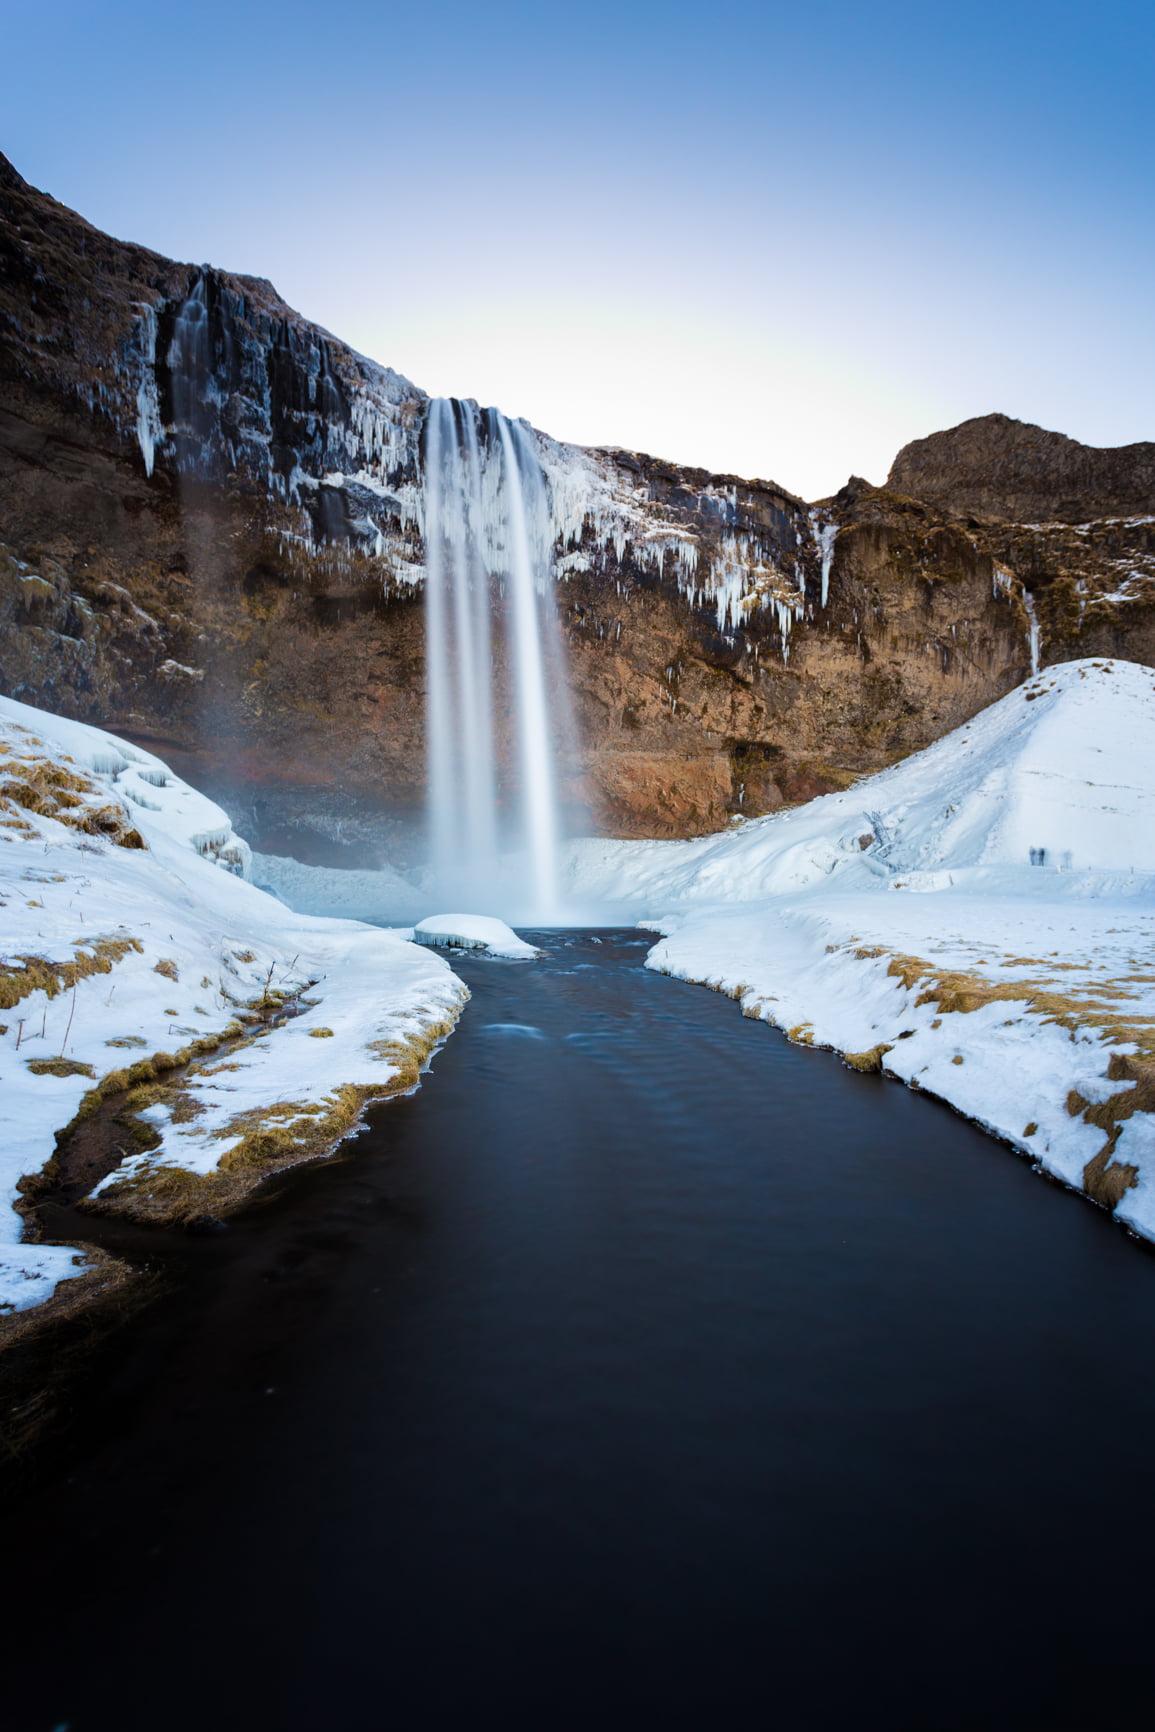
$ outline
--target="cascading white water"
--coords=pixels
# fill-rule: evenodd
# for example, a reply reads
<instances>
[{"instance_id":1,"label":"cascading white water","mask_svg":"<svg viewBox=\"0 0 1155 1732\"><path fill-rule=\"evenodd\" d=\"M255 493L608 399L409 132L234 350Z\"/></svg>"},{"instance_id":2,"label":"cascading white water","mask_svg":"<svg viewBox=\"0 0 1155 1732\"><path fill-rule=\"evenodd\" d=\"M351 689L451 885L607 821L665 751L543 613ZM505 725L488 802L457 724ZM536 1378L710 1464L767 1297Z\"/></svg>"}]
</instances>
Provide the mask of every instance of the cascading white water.
<instances>
[{"instance_id":1,"label":"cascading white water","mask_svg":"<svg viewBox=\"0 0 1155 1732\"><path fill-rule=\"evenodd\" d=\"M1038 674L1040 659L1040 625L1032 595L1024 587L1022 593L1024 607L1027 615L1029 628L1028 643L1030 662L1030 672L1032 677Z\"/></svg>"},{"instance_id":2,"label":"cascading white water","mask_svg":"<svg viewBox=\"0 0 1155 1732\"><path fill-rule=\"evenodd\" d=\"M437 399L429 407L424 446L429 798L432 873L437 890L463 912L506 912L524 920L548 921L558 913L559 827L554 752L557 718L550 701L550 673L562 664L550 563L554 537L548 489L531 435L524 426L471 402ZM521 812L517 823L498 822L503 803L497 770L500 702L493 671L498 654L507 672L513 723L505 754Z\"/></svg>"}]
</instances>

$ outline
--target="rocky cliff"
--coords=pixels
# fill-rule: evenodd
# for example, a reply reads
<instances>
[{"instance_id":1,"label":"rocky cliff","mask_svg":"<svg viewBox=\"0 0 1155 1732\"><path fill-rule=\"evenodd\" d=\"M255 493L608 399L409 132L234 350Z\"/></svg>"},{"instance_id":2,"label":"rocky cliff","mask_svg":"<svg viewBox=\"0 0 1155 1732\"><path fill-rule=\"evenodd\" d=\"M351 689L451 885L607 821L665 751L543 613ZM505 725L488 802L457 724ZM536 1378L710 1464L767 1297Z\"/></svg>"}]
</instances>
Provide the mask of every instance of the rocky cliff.
<instances>
[{"instance_id":1,"label":"rocky cliff","mask_svg":"<svg viewBox=\"0 0 1155 1732\"><path fill-rule=\"evenodd\" d=\"M150 740L233 803L258 841L305 851L301 831L406 857L406 827L420 810L425 779L421 444L427 396L292 312L267 282L171 261L104 235L26 183L0 158L0 690ZM885 490L858 481L812 508L775 483L712 475L632 452L584 450L535 434L551 498L557 601L568 639L577 735L567 790L595 826L619 835L682 835L824 792L919 748L1006 692L1042 660L1099 652L1155 662L1151 525L1119 520L1122 481L1072 492L1063 467L1056 491L1079 505L1078 522L1033 508L1024 525L1017 491L1004 511L975 512L965 500L973 442L944 434L906 449Z\"/></svg>"},{"instance_id":2,"label":"rocky cliff","mask_svg":"<svg viewBox=\"0 0 1155 1732\"><path fill-rule=\"evenodd\" d=\"M1144 442L1117 448L1091 448L1060 434L995 413L908 444L894 459L887 486L958 514L998 523L1083 523L1096 519L1150 514L1155 505L1155 443Z\"/></svg>"}]
</instances>

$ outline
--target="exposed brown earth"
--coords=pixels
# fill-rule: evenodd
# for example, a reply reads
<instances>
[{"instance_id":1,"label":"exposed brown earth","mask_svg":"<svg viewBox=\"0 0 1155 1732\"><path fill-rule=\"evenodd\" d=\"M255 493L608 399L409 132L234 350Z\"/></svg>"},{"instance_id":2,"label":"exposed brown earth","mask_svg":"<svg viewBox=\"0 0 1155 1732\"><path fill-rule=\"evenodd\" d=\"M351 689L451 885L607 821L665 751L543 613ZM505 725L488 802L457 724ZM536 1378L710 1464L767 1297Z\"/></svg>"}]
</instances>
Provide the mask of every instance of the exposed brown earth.
<instances>
[{"instance_id":1,"label":"exposed brown earth","mask_svg":"<svg viewBox=\"0 0 1155 1732\"><path fill-rule=\"evenodd\" d=\"M369 837L420 811L424 780L424 633L420 533L407 499L418 482L425 394L298 317L264 281L172 262L106 236L28 185L0 158L0 630L0 691L135 735L179 757L183 774L245 785L334 835L341 806L360 801ZM1098 454L1041 430L993 416L905 448L884 490L855 480L816 514L777 484L720 477L629 452L579 452L542 440L545 462L583 463L624 526L616 538L593 512L556 589L569 649L578 743L567 764L567 796L588 802L588 824L612 835L683 836L826 792L926 745L1014 687L1030 670L1028 599L1033 597L1045 662L1094 652L1155 663L1154 524L1131 521L1154 509L1150 445ZM183 308L203 310L204 353L191 359L176 340ZM738 612L721 623L713 594L723 568L738 573ZM818 530L838 525L824 602ZM688 575L675 550L693 546L697 575Z\"/></svg>"}]
</instances>

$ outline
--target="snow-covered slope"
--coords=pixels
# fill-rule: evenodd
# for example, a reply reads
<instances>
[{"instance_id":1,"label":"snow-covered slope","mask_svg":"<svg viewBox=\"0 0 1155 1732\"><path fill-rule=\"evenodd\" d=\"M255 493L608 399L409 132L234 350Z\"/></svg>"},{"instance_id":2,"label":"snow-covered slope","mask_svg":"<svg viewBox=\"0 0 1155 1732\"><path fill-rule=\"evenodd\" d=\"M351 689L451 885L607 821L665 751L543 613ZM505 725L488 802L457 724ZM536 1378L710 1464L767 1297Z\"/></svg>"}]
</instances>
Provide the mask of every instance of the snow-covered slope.
<instances>
[{"instance_id":1,"label":"snow-covered slope","mask_svg":"<svg viewBox=\"0 0 1155 1732\"><path fill-rule=\"evenodd\" d=\"M22 1219L12 1210L20 1177L38 1173L53 1154L58 1130L112 1100L125 1157L93 1190L94 1205L164 1220L229 1209L269 1171L323 1151L355 1120L364 1101L412 1085L428 1048L450 1028L467 994L444 961L431 951L359 923L298 915L245 880L250 855L223 812L174 776L161 761L106 733L0 698L0 1310L22 1309L50 1295L59 1280L83 1272L72 1248L21 1243Z\"/></svg>"},{"instance_id":2,"label":"snow-covered slope","mask_svg":"<svg viewBox=\"0 0 1155 1732\"><path fill-rule=\"evenodd\" d=\"M572 845L569 882L576 896L668 906L685 901L750 900L797 891L824 882L831 888L901 878L912 888L939 882L921 875L1003 866L1065 870L1155 871L1155 671L1129 662L1083 660L1050 668L926 750L846 791L696 841L666 843L585 841Z\"/></svg>"},{"instance_id":3,"label":"snow-covered slope","mask_svg":"<svg viewBox=\"0 0 1155 1732\"><path fill-rule=\"evenodd\" d=\"M749 1016L770 1021L801 1043L834 1047L859 1069L881 1069L941 1097L1155 1239L1155 671L1124 662L1082 661L1051 668L924 752L842 794L687 844L580 842L570 857L573 893L631 904L664 936L648 966L728 992Z\"/></svg>"}]
</instances>

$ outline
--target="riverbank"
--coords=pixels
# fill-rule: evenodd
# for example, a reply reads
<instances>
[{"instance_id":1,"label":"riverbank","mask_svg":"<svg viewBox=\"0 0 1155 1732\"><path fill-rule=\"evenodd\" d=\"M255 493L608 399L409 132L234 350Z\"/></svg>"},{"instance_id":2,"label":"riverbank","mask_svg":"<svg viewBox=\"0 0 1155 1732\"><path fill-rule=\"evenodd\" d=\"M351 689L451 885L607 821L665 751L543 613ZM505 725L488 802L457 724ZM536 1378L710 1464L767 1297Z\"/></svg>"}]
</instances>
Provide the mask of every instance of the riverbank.
<instances>
[{"instance_id":1,"label":"riverbank","mask_svg":"<svg viewBox=\"0 0 1155 1732\"><path fill-rule=\"evenodd\" d=\"M161 760L104 732L0 698L0 1203L0 1314L11 1317L39 1306L64 1282L100 1290L82 1247L41 1242L31 1199L67 1165L69 1186L88 1209L176 1225L233 1212L270 1173L324 1154L356 1123L367 1102L411 1089L434 1046L450 1031L468 994L443 958L394 934L348 921L298 915L247 881L249 851L221 810L174 775ZM86 1135L89 1145L81 1157L70 1146Z\"/></svg>"},{"instance_id":2,"label":"riverbank","mask_svg":"<svg viewBox=\"0 0 1155 1732\"><path fill-rule=\"evenodd\" d=\"M1034 1732L1142 1725L1150 1672L1141 1642L1104 1664L1124 1603L1142 1621L1153 1593L1149 1558L1155 1390L1138 1372L1155 1344L1153 1256L939 1103L785 1040L717 995L644 969L652 934L604 930L526 935L547 954L532 965L467 957L454 962L475 995L424 1087L374 1113L344 1159L305 1168L215 1234L174 1234L102 1219L104 1243L160 1268L160 1292L97 1348L57 1407L62 1423L20 1462L2 1512L12 1667L4 1702L11 1731L143 1732L276 1727L282 1732L378 1724L386 1679L389 1714L405 1727L459 1726L484 1709L515 1729L624 1724L845 1729L868 1700L888 1728L967 1732L991 1722ZM225 1583L229 1639L190 1646ZM1104 1520L1102 1461L1127 1494L1127 1520ZM1055 1608L1080 1605L1078 1643Z\"/></svg>"},{"instance_id":3,"label":"riverbank","mask_svg":"<svg viewBox=\"0 0 1155 1732\"><path fill-rule=\"evenodd\" d=\"M646 926L663 934L648 966L725 992L798 1043L834 1048L857 1070L881 1070L934 1094L1118 1216L1132 1229L1155 1240L1155 673L1132 664L1096 661L1053 667L926 751L847 791L713 837L682 843L581 842L571 848L572 893L634 906Z\"/></svg>"},{"instance_id":4,"label":"riverbank","mask_svg":"<svg viewBox=\"0 0 1155 1732\"><path fill-rule=\"evenodd\" d=\"M744 1015L770 1022L798 1043L834 1049L856 1070L878 1070L933 1094L1147 1237L1155 1240L1155 973L1151 959L1155 920L1149 897L1080 899L1078 882L1044 902L992 875L996 882L929 898L857 896L789 900L726 912L670 914L657 923L665 936L648 958L650 968L719 989L738 1000Z\"/></svg>"}]
</instances>

